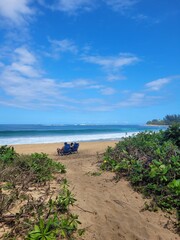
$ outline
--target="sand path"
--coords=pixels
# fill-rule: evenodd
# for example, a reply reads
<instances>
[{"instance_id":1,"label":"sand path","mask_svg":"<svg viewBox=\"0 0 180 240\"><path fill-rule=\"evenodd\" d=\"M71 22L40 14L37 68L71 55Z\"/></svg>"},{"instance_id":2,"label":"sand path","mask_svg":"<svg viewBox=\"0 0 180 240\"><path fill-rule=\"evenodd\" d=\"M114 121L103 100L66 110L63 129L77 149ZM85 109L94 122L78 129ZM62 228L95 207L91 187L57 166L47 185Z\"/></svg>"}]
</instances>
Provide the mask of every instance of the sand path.
<instances>
[{"instance_id":1,"label":"sand path","mask_svg":"<svg viewBox=\"0 0 180 240\"><path fill-rule=\"evenodd\" d=\"M86 228L86 232L83 238L85 240L164 240L176 240L180 239L178 235L171 232L170 230L166 229L166 226L168 219L162 211L157 213L146 211L142 212L141 210L145 201L140 194L134 192L127 181L122 180L117 183L112 181L113 173L103 173L99 176L93 176L91 174L99 171L97 164L97 151L100 155L108 145L114 146L114 142L94 142L92 143L81 143L79 153L67 156L59 157L56 156L55 151L57 144L27 145L17 146L16 149L20 152L46 152L51 155L51 157L65 164L67 168L67 172L65 175L69 182L72 190L77 200L76 206L74 206L72 210L79 215L79 219L82 223L82 227Z\"/></svg>"}]
</instances>

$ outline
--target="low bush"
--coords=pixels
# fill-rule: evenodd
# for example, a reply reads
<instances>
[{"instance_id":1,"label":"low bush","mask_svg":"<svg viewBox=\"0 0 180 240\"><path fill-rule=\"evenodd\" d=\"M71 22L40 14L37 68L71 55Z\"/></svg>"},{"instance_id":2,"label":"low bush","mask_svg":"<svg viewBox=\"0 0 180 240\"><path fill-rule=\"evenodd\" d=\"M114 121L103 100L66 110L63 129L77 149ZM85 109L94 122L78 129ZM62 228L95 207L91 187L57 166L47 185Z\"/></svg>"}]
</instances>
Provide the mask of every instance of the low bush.
<instances>
[{"instance_id":1,"label":"low bush","mask_svg":"<svg viewBox=\"0 0 180 240\"><path fill-rule=\"evenodd\" d=\"M76 200L74 196L70 190L66 180L56 178L57 173L64 173L66 170L63 164L56 162L49 158L47 154L43 153L35 153L28 155L21 155L16 153L12 147L2 146L0 149L0 228L6 229L6 233L2 236L0 231L0 238L5 240L14 239L39 240L49 239L53 240L65 238L66 239L75 239L75 236L80 236L84 231L84 229L78 229L80 223L78 219L78 216L70 213L69 206L73 205ZM50 180L56 181L56 187L63 182L62 186L60 188L58 196L56 191L52 190Z\"/></svg>"},{"instance_id":2,"label":"low bush","mask_svg":"<svg viewBox=\"0 0 180 240\"><path fill-rule=\"evenodd\" d=\"M49 199L48 203L44 205L41 212L41 216L38 217L38 221L34 224L34 229L30 231L27 235L26 240L42 240L46 239L53 240L65 238L66 239L76 239L72 237L76 232L79 236L83 234L84 230L85 229L78 229L78 228L81 223L78 219L78 216L70 213L69 210L69 206L73 204L76 200L73 196L71 192L68 188L68 185L66 180L65 180L58 196L55 200Z\"/></svg>"},{"instance_id":3,"label":"low bush","mask_svg":"<svg viewBox=\"0 0 180 240\"><path fill-rule=\"evenodd\" d=\"M115 148L108 148L104 154L104 158L101 164L101 169L113 171L116 173L116 179L120 179L122 177L126 177L131 183L136 190L142 192L146 196L152 198L154 203L161 208L168 211L175 209L179 217L180 209L180 151L178 141L180 137L180 131L175 126L170 126L165 132L161 131L157 133L153 132L143 132L131 137L126 138L116 144Z\"/></svg>"},{"instance_id":4,"label":"low bush","mask_svg":"<svg viewBox=\"0 0 180 240\"><path fill-rule=\"evenodd\" d=\"M64 165L58 162L56 162L49 158L47 154L43 153L34 153L29 155L17 154L12 147L5 146L1 146L0 149L0 181L6 181L10 183L18 182L21 181L21 178L27 178L27 176L32 177L31 182L44 182L53 178L53 174L57 172L61 173L65 173L66 170Z\"/></svg>"}]
</instances>

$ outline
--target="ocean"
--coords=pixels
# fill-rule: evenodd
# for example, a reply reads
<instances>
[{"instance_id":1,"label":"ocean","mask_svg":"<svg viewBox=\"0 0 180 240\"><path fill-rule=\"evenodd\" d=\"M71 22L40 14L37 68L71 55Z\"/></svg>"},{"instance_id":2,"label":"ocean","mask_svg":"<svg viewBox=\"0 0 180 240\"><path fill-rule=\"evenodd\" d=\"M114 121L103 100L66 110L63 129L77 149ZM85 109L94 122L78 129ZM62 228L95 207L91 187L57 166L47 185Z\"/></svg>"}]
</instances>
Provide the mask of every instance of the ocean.
<instances>
[{"instance_id":1,"label":"ocean","mask_svg":"<svg viewBox=\"0 0 180 240\"><path fill-rule=\"evenodd\" d=\"M167 128L164 126L157 126L135 125L44 125L38 124L40 125L18 124L0 124L0 145L8 145L25 144L48 143L68 142L72 142L77 141L77 142L88 141L99 141L114 140L118 140L124 137L130 136L139 132L148 131L159 131Z\"/></svg>"}]
</instances>

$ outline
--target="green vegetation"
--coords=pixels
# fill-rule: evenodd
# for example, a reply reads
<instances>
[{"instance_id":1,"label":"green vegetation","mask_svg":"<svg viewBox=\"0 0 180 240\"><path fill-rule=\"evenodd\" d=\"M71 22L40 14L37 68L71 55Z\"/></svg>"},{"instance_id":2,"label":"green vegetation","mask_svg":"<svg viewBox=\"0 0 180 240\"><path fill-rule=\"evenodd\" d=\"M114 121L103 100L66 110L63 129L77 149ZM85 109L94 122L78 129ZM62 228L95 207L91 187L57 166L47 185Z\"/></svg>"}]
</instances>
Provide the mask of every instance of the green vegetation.
<instances>
[{"instance_id":1,"label":"green vegetation","mask_svg":"<svg viewBox=\"0 0 180 240\"><path fill-rule=\"evenodd\" d=\"M20 155L16 153L13 147L3 146L0 149L0 228L6 228L6 233L2 236L0 236L1 239L15 239L38 240L75 239L75 236L83 234L84 230L82 229L78 229L79 223L78 216L70 213L69 206L73 205L76 200L70 190L66 180L55 177L65 172L65 167L63 164L56 162L49 158L47 154L41 153L34 153L30 155ZM51 190L51 181L56 183L58 194Z\"/></svg>"},{"instance_id":2,"label":"green vegetation","mask_svg":"<svg viewBox=\"0 0 180 240\"><path fill-rule=\"evenodd\" d=\"M27 240L42 240L46 239L53 240L65 238L66 239L73 239L73 234L77 231L78 235L83 235L81 234L85 231L82 229L78 229L78 225L81 224L78 219L78 216L70 213L69 210L69 206L73 204L76 200L73 196L68 187L67 181L65 180L59 194L54 201L51 197L49 200L46 205L44 204L40 214L44 216L44 218L40 217L39 218L38 222L34 225L34 229L28 233Z\"/></svg>"},{"instance_id":3,"label":"green vegetation","mask_svg":"<svg viewBox=\"0 0 180 240\"><path fill-rule=\"evenodd\" d=\"M170 125L176 123L180 123L180 115L179 115L173 114L175 115L166 115L162 120L160 119L153 119L152 121L148 121L147 124L152 125Z\"/></svg>"},{"instance_id":4,"label":"green vegetation","mask_svg":"<svg viewBox=\"0 0 180 240\"><path fill-rule=\"evenodd\" d=\"M17 182L18 180L21 181L21 178L30 178L30 182L44 182L52 179L55 172L64 173L65 171L65 166L60 163L54 161L47 156L47 154L43 153L34 153L30 155L20 155L15 152L13 147L3 146L0 149L0 173L1 171L0 181L4 181L13 184Z\"/></svg>"},{"instance_id":5,"label":"green vegetation","mask_svg":"<svg viewBox=\"0 0 180 240\"><path fill-rule=\"evenodd\" d=\"M176 211L178 220L177 227L180 231L180 147L179 143L180 137L180 125L174 125L169 127L165 132L161 131L157 133L149 132L140 133L134 136L126 138L118 143L114 148L108 148L104 155L103 161L101 164L101 169L116 172L116 179L118 180L122 177L126 177L130 182L134 189L142 193L147 197L152 198L151 206L154 210L158 207L169 212ZM148 209L150 209L149 205Z\"/></svg>"}]
</instances>

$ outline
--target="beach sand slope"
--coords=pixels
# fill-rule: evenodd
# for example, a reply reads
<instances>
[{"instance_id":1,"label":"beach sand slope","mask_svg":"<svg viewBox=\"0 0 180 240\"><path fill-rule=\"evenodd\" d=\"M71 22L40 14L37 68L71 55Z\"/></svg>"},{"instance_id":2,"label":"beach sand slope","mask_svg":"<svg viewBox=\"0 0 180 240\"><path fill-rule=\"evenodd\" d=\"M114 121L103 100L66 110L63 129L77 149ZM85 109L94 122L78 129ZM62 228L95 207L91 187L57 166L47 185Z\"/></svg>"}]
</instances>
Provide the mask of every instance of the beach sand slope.
<instances>
[{"instance_id":1,"label":"beach sand slope","mask_svg":"<svg viewBox=\"0 0 180 240\"><path fill-rule=\"evenodd\" d=\"M105 172L98 176L99 171L97 161L97 156L102 154L108 146L114 146L116 142L92 142L90 143L80 143L79 153L66 156L57 156L56 152L56 148L62 146L62 144L47 144L25 145L16 145L15 148L17 152L21 153L44 152L50 155L52 158L65 164L67 168L67 172L64 177L66 177L77 200L76 204L72 208L72 212L79 214L79 219L82 223L82 228L86 228L85 234L83 237L84 240L179 240L180 237L166 228L168 221L167 214L161 211L157 212L141 211L146 200L139 194L133 191L129 184L126 180L122 180L116 183L113 179L114 174Z\"/></svg>"}]
</instances>

